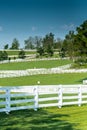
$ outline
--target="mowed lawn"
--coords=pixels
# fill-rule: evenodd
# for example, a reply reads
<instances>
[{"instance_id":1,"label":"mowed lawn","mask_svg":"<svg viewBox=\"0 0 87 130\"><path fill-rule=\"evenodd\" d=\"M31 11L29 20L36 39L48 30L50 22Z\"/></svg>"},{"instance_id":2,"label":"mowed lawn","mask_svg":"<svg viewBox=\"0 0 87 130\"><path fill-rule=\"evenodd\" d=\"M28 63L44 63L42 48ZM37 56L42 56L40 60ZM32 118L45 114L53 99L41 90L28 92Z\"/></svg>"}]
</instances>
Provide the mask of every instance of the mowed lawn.
<instances>
[{"instance_id":1,"label":"mowed lawn","mask_svg":"<svg viewBox=\"0 0 87 130\"><path fill-rule=\"evenodd\" d=\"M0 130L87 130L87 105L83 105L80 107L76 106L78 105L75 105L71 106L65 106L60 109L58 107L54 107L38 109L37 111L31 110L25 110L13 111L9 113L9 115L3 112L4 113L0 113ZM78 74L73 73L71 74L53 74L28 76L12 78L6 78L0 79L0 86L21 86L36 85L39 80L40 82L40 84L43 85L62 84L82 84L83 80L86 79L87 79L87 73L76 73ZM9 69L12 68L12 64L14 64L15 63L10 63L7 66L8 70ZM18 68L18 64L21 66L22 65L18 63L16 66L13 66L14 70ZM5 64L1 65L0 64L1 68L0 69L6 67ZM20 68L24 68L25 67L27 70L27 67L24 66L20 67ZM51 66L49 63L48 66ZM38 64L40 65L40 61ZM42 60L41 62L43 63ZM43 65L44 66L47 64ZM28 63L30 63L29 61ZM10 67L8 67L9 66L10 65Z\"/></svg>"},{"instance_id":2,"label":"mowed lawn","mask_svg":"<svg viewBox=\"0 0 87 130\"><path fill-rule=\"evenodd\" d=\"M10 112L9 116L4 113L0 113L0 130L87 130L87 105L84 105L80 107L76 106L69 106L63 107L60 109L56 107L44 108L36 110L38 111L30 110L23 110Z\"/></svg>"},{"instance_id":3,"label":"mowed lawn","mask_svg":"<svg viewBox=\"0 0 87 130\"><path fill-rule=\"evenodd\" d=\"M36 61L22 62L15 62L13 63L9 62L11 63L0 64L0 70L22 70L36 68L51 68L60 66L72 63L72 61L70 60L45 60L41 61Z\"/></svg>"},{"instance_id":4,"label":"mowed lawn","mask_svg":"<svg viewBox=\"0 0 87 130\"><path fill-rule=\"evenodd\" d=\"M0 86L26 86L33 85L37 85L37 82L40 81L40 84L43 85L50 85L65 84L82 84L84 79L87 79L87 73L69 73L67 74L48 74L40 75L26 76L22 77L8 78L0 78Z\"/></svg>"}]
</instances>

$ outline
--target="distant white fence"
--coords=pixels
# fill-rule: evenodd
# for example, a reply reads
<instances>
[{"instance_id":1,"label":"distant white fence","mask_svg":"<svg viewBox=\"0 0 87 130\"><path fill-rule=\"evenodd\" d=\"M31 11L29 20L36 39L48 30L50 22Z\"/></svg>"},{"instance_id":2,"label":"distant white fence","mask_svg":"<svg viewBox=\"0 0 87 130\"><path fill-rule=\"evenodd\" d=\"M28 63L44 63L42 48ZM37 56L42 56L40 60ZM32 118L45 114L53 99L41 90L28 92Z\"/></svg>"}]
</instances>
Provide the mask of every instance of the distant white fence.
<instances>
[{"instance_id":1,"label":"distant white fence","mask_svg":"<svg viewBox=\"0 0 87 130\"><path fill-rule=\"evenodd\" d=\"M32 59L32 57L30 58L31 57L23 59L18 59L20 58L13 60L15 59L11 59L10 62L14 62L12 63L19 62L25 62L34 61L38 61L51 60L61 60L61 58L35 58L35 54L30 54L34 56ZM0 64L7 63L9 63L9 60L3 60L5 61L0 61ZM68 57L64 58L62 58L62 60L71 59Z\"/></svg>"},{"instance_id":2,"label":"distant white fence","mask_svg":"<svg viewBox=\"0 0 87 130\"><path fill-rule=\"evenodd\" d=\"M72 64L67 64L69 65L66 65L54 68L47 68L49 69L43 68L36 68L32 69L20 70L0 70L0 78L13 77L28 76L42 74L54 74L69 73L87 73L87 69L68 69L71 65Z\"/></svg>"},{"instance_id":3,"label":"distant white fence","mask_svg":"<svg viewBox=\"0 0 87 130\"><path fill-rule=\"evenodd\" d=\"M83 104L87 103L87 85L42 85L38 86L16 87L0 87L0 112L4 112L9 113L11 111L15 110L28 109L32 109L37 110L38 108L45 107L49 107L56 106L60 108L65 105L71 105L78 104L76 105L81 106L81 104Z\"/></svg>"}]
</instances>

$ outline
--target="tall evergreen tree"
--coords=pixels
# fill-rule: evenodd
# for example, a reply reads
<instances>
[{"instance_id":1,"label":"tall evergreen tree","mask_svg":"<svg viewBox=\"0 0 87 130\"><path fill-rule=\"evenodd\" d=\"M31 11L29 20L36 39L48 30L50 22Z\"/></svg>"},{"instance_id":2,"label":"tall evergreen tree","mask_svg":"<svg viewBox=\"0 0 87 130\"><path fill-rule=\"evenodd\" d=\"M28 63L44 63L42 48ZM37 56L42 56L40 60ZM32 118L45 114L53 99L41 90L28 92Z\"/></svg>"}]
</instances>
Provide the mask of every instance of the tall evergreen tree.
<instances>
[{"instance_id":1,"label":"tall evergreen tree","mask_svg":"<svg viewBox=\"0 0 87 130\"><path fill-rule=\"evenodd\" d=\"M25 56L25 52L26 51L22 50L20 51L19 52L18 57L22 59L23 59L27 56Z\"/></svg>"},{"instance_id":2,"label":"tall evergreen tree","mask_svg":"<svg viewBox=\"0 0 87 130\"><path fill-rule=\"evenodd\" d=\"M69 31L69 32L65 37L63 44L62 49L63 50L65 55L70 57L72 59L74 56L74 40L75 34L74 36L74 31Z\"/></svg>"},{"instance_id":3,"label":"tall evergreen tree","mask_svg":"<svg viewBox=\"0 0 87 130\"><path fill-rule=\"evenodd\" d=\"M76 28L77 34L75 35L75 39L74 43L75 53L77 57L78 55L78 58L84 60L82 61L86 61L87 59L87 20L83 22L80 26Z\"/></svg>"},{"instance_id":4,"label":"tall evergreen tree","mask_svg":"<svg viewBox=\"0 0 87 130\"><path fill-rule=\"evenodd\" d=\"M46 35L43 39L43 44L44 52L48 53L51 57L53 55L54 41L54 34L50 33Z\"/></svg>"},{"instance_id":5,"label":"tall evergreen tree","mask_svg":"<svg viewBox=\"0 0 87 130\"><path fill-rule=\"evenodd\" d=\"M33 37L29 37L28 39L24 41L25 47L25 49L34 49L34 41Z\"/></svg>"},{"instance_id":6,"label":"tall evergreen tree","mask_svg":"<svg viewBox=\"0 0 87 130\"><path fill-rule=\"evenodd\" d=\"M9 49L19 49L19 45L20 45L18 40L15 38L14 37L11 48Z\"/></svg>"}]
</instances>

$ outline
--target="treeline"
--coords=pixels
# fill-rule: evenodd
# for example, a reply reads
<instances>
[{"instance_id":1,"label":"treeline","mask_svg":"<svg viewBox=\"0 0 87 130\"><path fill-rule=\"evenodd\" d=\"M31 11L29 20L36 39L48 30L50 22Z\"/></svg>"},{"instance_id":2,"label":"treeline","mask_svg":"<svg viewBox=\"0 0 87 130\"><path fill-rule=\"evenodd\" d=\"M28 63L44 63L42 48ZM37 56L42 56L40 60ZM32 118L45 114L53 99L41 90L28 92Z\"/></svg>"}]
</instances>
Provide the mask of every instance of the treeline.
<instances>
[{"instance_id":1,"label":"treeline","mask_svg":"<svg viewBox=\"0 0 87 130\"><path fill-rule=\"evenodd\" d=\"M47 34L42 38L43 37L34 36L36 37L31 37L31 36L27 39L24 41L24 48L22 49L36 49L38 54L38 56L43 56L47 55L48 56L52 56L54 55L54 51L57 50L59 54L59 55L61 58L64 57L69 57L74 60L77 61L83 62L87 62L87 20L85 21L78 27L77 27L75 31L71 30L69 32L65 37L64 40L60 39L61 38L56 39L54 38L54 34L52 33ZM4 47L4 49L20 49L20 45L18 40L15 38L12 43L11 47L10 48L8 44L7 43Z\"/></svg>"}]
</instances>

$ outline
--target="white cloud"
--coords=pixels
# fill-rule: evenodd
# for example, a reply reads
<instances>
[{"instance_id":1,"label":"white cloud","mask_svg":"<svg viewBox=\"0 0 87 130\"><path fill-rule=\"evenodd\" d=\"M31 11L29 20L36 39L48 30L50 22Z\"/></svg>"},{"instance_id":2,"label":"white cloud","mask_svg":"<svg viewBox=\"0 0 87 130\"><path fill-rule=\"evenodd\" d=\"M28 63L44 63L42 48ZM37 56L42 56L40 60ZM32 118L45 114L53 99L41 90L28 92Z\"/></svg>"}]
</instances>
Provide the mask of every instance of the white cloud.
<instances>
[{"instance_id":1,"label":"white cloud","mask_svg":"<svg viewBox=\"0 0 87 130\"><path fill-rule=\"evenodd\" d=\"M75 25L72 23L70 24L66 24L61 27L62 29L67 30L74 30L75 29Z\"/></svg>"},{"instance_id":2,"label":"white cloud","mask_svg":"<svg viewBox=\"0 0 87 130\"><path fill-rule=\"evenodd\" d=\"M3 30L2 26L0 26L0 32L4 31Z\"/></svg>"}]
</instances>

